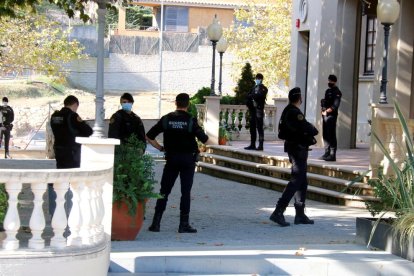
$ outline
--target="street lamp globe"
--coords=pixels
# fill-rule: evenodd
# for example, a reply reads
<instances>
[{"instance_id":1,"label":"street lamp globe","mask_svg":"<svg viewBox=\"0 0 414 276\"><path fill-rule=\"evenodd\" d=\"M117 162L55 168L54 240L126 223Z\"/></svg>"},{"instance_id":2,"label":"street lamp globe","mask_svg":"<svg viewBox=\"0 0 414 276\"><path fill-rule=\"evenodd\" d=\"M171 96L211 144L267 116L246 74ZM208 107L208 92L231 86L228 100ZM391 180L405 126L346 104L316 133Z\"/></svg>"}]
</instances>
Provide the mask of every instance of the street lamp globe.
<instances>
[{"instance_id":1,"label":"street lamp globe","mask_svg":"<svg viewBox=\"0 0 414 276\"><path fill-rule=\"evenodd\" d=\"M215 42L219 41L222 35L223 31L222 27L218 21L217 16L216 14L215 16L212 23L207 27L207 35L210 41Z\"/></svg>"},{"instance_id":2,"label":"street lamp globe","mask_svg":"<svg viewBox=\"0 0 414 276\"><path fill-rule=\"evenodd\" d=\"M220 53L225 53L228 47L228 45L227 40L223 37L218 41L217 46L217 52Z\"/></svg>"},{"instance_id":3,"label":"street lamp globe","mask_svg":"<svg viewBox=\"0 0 414 276\"><path fill-rule=\"evenodd\" d=\"M390 24L390 25L394 24L397 19L398 19L400 11L400 4L395 0L380 0L377 7L377 17L379 21L383 24Z\"/></svg>"}]
</instances>

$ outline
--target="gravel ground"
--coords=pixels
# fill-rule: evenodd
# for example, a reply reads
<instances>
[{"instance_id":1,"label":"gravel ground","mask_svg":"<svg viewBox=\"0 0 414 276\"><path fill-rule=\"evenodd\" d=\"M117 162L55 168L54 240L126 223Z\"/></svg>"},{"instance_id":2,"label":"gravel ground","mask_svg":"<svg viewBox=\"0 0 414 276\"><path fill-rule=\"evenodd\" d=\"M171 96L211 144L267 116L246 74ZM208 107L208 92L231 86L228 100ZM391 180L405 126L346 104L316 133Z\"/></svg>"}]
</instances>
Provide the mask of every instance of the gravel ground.
<instances>
[{"instance_id":1,"label":"gravel ground","mask_svg":"<svg viewBox=\"0 0 414 276\"><path fill-rule=\"evenodd\" d=\"M179 208L180 188L178 179L169 198L168 204L161 223L161 232L154 233L147 230L151 223L156 200L151 200L147 203L146 216L143 227L138 235L136 240L131 242L112 242L112 252L152 249L159 248L159 249L183 247L207 247L216 246L220 247L259 246L294 244L301 246L308 244L339 244L354 243L355 235L355 218L359 216L370 216L366 210L326 204L308 200L306 212L315 221L315 225L294 225L293 221L295 212L293 206L289 206L285 214L287 221L293 223L290 227L280 227L268 219L274 208L276 201L282 195L278 192L247 185L202 174L196 172L192 193L192 210L190 216L190 222L199 232L195 234L181 234L177 232L179 221ZM163 163L156 163L156 179L161 179Z\"/></svg>"}]
</instances>

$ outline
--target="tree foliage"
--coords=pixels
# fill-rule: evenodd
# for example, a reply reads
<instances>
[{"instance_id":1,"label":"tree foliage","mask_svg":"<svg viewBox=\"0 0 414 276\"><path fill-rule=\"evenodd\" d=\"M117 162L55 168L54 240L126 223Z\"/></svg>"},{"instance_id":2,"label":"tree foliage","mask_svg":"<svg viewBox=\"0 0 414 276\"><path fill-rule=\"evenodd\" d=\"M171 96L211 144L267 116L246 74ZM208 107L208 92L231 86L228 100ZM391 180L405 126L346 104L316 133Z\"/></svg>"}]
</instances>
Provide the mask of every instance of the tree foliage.
<instances>
[{"instance_id":1,"label":"tree foliage","mask_svg":"<svg viewBox=\"0 0 414 276\"><path fill-rule=\"evenodd\" d=\"M241 78L238 81L237 86L235 89L235 100L236 104L245 104L248 93L251 91L255 84L251 65L248 63L246 63L242 70Z\"/></svg>"},{"instance_id":2,"label":"tree foliage","mask_svg":"<svg viewBox=\"0 0 414 276\"><path fill-rule=\"evenodd\" d=\"M235 23L225 32L225 36L229 42L229 48L236 56L237 61L235 71L240 72L240 67L247 62L251 63L254 73L262 73L265 77L265 81L269 86L276 85L282 81L287 81L289 75L290 53L291 18L292 4L292 0L268 0L266 5L256 5L254 1L251 1L241 8L235 11Z\"/></svg>"},{"instance_id":3,"label":"tree foliage","mask_svg":"<svg viewBox=\"0 0 414 276\"><path fill-rule=\"evenodd\" d=\"M47 75L56 76L61 76L65 74L62 70L64 64L74 59L81 58L81 54L82 48L78 41L69 41L69 30L65 30L57 23L48 20L45 16L27 13L25 16L12 18L8 17L4 17L0 18L0 70L4 73L12 72L21 73L25 70L30 69Z\"/></svg>"}]
</instances>

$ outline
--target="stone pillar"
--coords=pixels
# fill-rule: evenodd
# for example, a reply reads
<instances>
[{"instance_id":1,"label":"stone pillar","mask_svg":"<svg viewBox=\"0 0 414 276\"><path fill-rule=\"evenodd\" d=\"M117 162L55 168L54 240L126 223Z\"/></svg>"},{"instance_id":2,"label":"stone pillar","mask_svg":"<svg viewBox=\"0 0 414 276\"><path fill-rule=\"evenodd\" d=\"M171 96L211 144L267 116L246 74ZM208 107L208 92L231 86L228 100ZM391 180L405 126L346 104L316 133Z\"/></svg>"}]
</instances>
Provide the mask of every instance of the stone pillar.
<instances>
[{"instance_id":1,"label":"stone pillar","mask_svg":"<svg viewBox=\"0 0 414 276\"><path fill-rule=\"evenodd\" d=\"M119 145L120 141L117 139L112 139L108 138L104 139L91 137L87 138L83 137L77 137L76 142L82 144L81 157L81 168L101 168L109 167L114 165L114 153L115 145ZM113 175L111 175L109 180L108 178L103 188L103 195L102 195L104 206L105 214L103 220L104 230L109 240L111 235L112 211L113 180Z\"/></svg>"},{"instance_id":2,"label":"stone pillar","mask_svg":"<svg viewBox=\"0 0 414 276\"><path fill-rule=\"evenodd\" d=\"M220 102L221 96L205 96L204 98L206 99L205 108L204 129L206 133L209 137L209 144L217 145L218 143L219 126L220 114Z\"/></svg>"},{"instance_id":3,"label":"stone pillar","mask_svg":"<svg viewBox=\"0 0 414 276\"><path fill-rule=\"evenodd\" d=\"M394 106L390 104L371 104L372 117L371 118L371 126L370 159L370 168L372 176L374 177L378 175L378 167L383 164L384 155L374 139L373 134L374 132L384 144L390 142L385 140L388 136L385 128L380 122L381 119L386 118L394 118Z\"/></svg>"},{"instance_id":4,"label":"stone pillar","mask_svg":"<svg viewBox=\"0 0 414 276\"><path fill-rule=\"evenodd\" d=\"M278 130L278 126L283 110L288 104L288 98L273 98L274 104L274 105L276 108L275 124L276 124L274 128L277 134ZM276 139L279 140L280 140L277 136L276 134Z\"/></svg>"}]
</instances>

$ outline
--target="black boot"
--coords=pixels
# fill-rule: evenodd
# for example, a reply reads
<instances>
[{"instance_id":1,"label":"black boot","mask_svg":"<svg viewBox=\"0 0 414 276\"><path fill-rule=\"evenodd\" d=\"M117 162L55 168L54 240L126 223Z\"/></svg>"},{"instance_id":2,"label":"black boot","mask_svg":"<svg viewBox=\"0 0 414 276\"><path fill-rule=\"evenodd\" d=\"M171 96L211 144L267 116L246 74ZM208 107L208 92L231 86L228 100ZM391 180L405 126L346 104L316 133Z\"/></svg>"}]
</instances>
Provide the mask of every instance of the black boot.
<instances>
[{"instance_id":1,"label":"black boot","mask_svg":"<svg viewBox=\"0 0 414 276\"><path fill-rule=\"evenodd\" d=\"M326 157L322 160L329 161L336 161L336 149L332 149L331 148L330 153L327 157Z\"/></svg>"},{"instance_id":2,"label":"black boot","mask_svg":"<svg viewBox=\"0 0 414 276\"><path fill-rule=\"evenodd\" d=\"M157 212L157 210L154 214L153 220L151 225L148 229L149 231L156 232L160 232L160 223L162 216L163 213L161 212Z\"/></svg>"},{"instance_id":3,"label":"black boot","mask_svg":"<svg viewBox=\"0 0 414 276\"><path fill-rule=\"evenodd\" d=\"M321 157L318 158L321 160L323 160L330 155L330 150L331 149L327 148L326 147L325 152Z\"/></svg>"},{"instance_id":4,"label":"black boot","mask_svg":"<svg viewBox=\"0 0 414 276\"><path fill-rule=\"evenodd\" d=\"M305 208L305 204L303 203L295 203L294 206L295 206L296 214L294 222L296 224L314 224L314 220L309 219L305 214L304 210Z\"/></svg>"},{"instance_id":5,"label":"black boot","mask_svg":"<svg viewBox=\"0 0 414 276\"><path fill-rule=\"evenodd\" d=\"M272 214L269 219L274 222L280 225L281 227L285 227L290 225L290 223L286 222L283 214L286 208L286 207L284 208L280 207L279 204L276 207L276 208Z\"/></svg>"},{"instance_id":6,"label":"black boot","mask_svg":"<svg viewBox=\"0 0 414 276\"><path fill-rule=\"evenodd\" d=\"M189 223L189 216L188 214L186 215L180 215L180 222L178 232L181 233L197 233L197 231L194 227L193 229Z\"/></svg>"},{"instance_id":7,"label":"black boot","mask_svg":"<svg viewBox=\"0 0 414 276\"><path fill-rule=\"evenodd\" d=\"M264 141L263 140L259 140L259 146L255 149L258 151L263 151L264 148L263 147Z\"/></svg>"},{"instance_id":8,"label":"black boot","mask_svg":"<svg viewBox=\"0 0 414 276\"><path fill-rule=\"evenodd\" d=\"M251 143L249 146L244 148L246 150L256 150L256 148L255 143Z\"/></svg>"}]
</instances>

